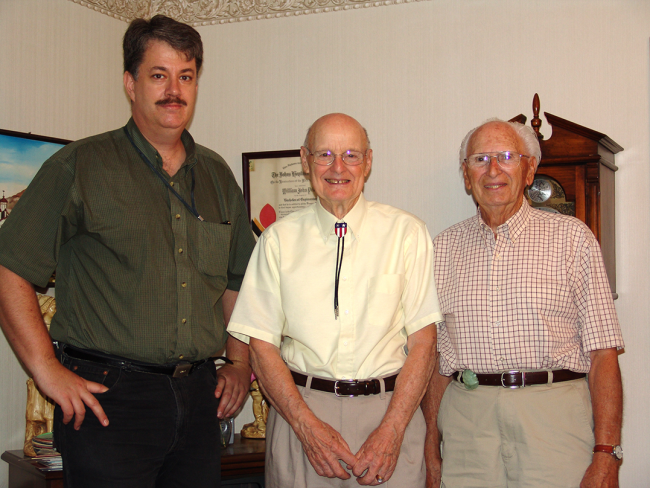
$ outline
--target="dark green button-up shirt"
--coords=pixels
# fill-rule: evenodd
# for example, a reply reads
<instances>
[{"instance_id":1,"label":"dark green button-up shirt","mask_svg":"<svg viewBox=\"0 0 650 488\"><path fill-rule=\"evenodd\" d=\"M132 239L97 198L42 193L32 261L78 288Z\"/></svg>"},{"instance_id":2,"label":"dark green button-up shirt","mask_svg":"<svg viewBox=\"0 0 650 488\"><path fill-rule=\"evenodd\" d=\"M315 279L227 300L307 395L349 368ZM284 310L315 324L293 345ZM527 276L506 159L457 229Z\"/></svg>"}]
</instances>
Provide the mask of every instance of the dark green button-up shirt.
<instances>
[{"instance_id":1,"label":"dark green button-up shirt","mask_svg":"<svg viewBox=\"0 0 650 488\"><path fill-rule=\"evenodd\" d=\"M131 118L126 127L134 142L182 197L191 205L192 169L195 177L194 199L203 222L192 215L145 163L126 136L123 128L69 144L46 161L0 230L0 264L36 285L44 286L55 268L57 308L50 330L52 338L76 346L157 364L207 358L222 348L226 340L221 297L226 288L238 291L254 244L241 191L227 165L219 155L195 143L187 130L181 135L187 156L183 165L171 179L162 168L162 158L146 140Z\"/></svg>"}]
</instances>

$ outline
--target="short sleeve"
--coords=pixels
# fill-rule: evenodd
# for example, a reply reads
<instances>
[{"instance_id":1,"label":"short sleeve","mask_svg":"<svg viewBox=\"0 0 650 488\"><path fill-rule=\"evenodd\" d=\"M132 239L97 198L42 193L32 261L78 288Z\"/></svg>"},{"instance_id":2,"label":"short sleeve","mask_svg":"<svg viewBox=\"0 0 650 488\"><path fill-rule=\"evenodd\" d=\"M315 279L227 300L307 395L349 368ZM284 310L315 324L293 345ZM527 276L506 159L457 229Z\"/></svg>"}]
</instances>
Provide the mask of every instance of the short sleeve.
<instances>
[{"instance_id":1,"label":"short sleeve","mask_svg":"<svg viewBox=\"0 0 650 488\"><path fill-rule=\"evenodd\" d=\"M30 282L42 287L46 286L48 281L56 267L61 245L76 233L78 209L74 201L74 169L73 156L67 147L58 152L44 163L0 229L0 264Z\"/></svg>"},{"instance_id":2,"label":"short sleeve","mask_svg":"<svg viewBox=\"0 0 650 488\"><path fill-rule=\"evenodd\" d=\"M269 228L259 239L251 256L247 269L228 328L228 332L235 337L248 343L250 337L268 342L280 347L285 319L281 299L279 277L279 250L276 242L269 238Z\"/></svg>"}]
</instances>

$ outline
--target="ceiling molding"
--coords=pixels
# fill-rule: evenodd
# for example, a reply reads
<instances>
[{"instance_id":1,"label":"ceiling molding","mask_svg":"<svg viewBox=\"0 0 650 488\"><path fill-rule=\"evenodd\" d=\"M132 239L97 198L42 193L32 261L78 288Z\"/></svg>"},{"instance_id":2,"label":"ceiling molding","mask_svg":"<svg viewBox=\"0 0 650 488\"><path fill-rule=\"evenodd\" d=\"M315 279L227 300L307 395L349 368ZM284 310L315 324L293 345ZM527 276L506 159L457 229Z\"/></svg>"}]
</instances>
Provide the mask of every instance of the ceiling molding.
<instances>
[{"instance_id":1,"label":"ceiling molding","mask_svg":"<svg viewBox=\"0 0 650 488\"><path fill-rule=\"evenodd\" d=\"M246 21L296 16L319 13L411 3L425 0L384 0L378 1L356 0L69 0L106 15L128 22L136 18L150 18L157 14L162 14L194 26L214 25Z\"/></svg>"}]
</instances>

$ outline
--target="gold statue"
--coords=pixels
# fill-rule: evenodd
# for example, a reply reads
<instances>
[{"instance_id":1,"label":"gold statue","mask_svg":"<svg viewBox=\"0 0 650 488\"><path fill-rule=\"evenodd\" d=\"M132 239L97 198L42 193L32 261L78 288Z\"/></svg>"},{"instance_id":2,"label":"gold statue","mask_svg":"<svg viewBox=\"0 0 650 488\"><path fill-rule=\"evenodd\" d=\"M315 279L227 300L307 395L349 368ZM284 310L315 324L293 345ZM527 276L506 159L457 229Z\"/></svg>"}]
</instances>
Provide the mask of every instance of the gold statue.
<instances>
[{"instance_id":1,"label":"gold statue","mask_svg":"<svg viewBox=\"0 0 650 488\"><path fill-rule=\"evenodd\" d=\"M253 413L256 421L244 425L241 431L241 436L247 438L265 438L266 434L266 424L268 416L268 412L269 408L266 400L263 396L260 390L259 385L257 380L254 380L251 384L250 390L253 401Z\"/></svg>"},{"instance_id":2,"label":"gold statue","mask_svg":"<svg viewBox=\"0 0 650 488\"><path fill-rule=\"evenodd\" d=\"M36 455L32 443L32 438L46 432L51 432L53 427L53 421L54 405L53 401L42 395L32 378L28 378L27 383L26 426L24 447L23 451L26 456L32 457ZM42 315L45 323L49 330L51 320L56 311L56 305L54 297L39 294L38 299Z\"/></svg>"}]
</instances>

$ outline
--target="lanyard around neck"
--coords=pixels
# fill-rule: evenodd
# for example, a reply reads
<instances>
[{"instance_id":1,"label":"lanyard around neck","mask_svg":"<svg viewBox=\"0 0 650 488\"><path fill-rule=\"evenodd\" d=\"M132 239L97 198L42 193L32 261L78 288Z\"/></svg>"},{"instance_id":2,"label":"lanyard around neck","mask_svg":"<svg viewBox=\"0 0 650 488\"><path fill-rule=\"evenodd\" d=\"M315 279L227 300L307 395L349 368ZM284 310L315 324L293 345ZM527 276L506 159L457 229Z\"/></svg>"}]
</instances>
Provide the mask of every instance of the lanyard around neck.
<instances>
[{"instance_id":1,"label":"lanyard around neck","mask_svg":"<svg viewBox=\"0 0 650 488\"><path fill-rule=\"evenodd\" d=\"M201 221L205 221L198 212L196 208L194 194L195 182L194 169L191 167L191 207L183 198L170 184L167 180L140 149L135 143L128 131L126 127L124 127L124 132L132 145L139 154L141 158L166 186L187 209L191 213Z\"/></svg>"}]
</instances>

